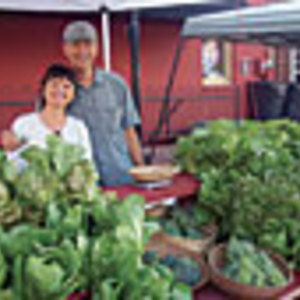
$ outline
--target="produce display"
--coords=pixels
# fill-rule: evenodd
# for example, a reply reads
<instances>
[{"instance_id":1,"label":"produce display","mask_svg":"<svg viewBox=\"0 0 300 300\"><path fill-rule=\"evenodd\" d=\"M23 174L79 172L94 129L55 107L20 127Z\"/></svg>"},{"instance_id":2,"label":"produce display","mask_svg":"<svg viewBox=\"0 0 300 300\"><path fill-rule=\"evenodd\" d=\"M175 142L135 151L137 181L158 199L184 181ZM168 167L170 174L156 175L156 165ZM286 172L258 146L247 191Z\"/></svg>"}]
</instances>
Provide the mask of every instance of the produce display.
<instances>
[{"instance_id":1,"label":"produce display","mask_svg":"<svg viewBox=\"0 0 300 300\"><path fill-rule=\"evenodd\" d=\"M219 240L226 241L233 235L250 241L262 248L269 249L284 256L297 268L300 269L300 133L300 127L298 123L286 120L263 122L245 121L238 124L231 121L218 121L210 123L205 128L196 130L189 136L180 139L177 146L176 155L177 161L185 171L189 172L201 179L202 183L199 195L199 206L213 214L219 228Z\"/></svg>"},{"instance_id":2,"label":"produce display","mask_svg":"<svg viewBox=\"0 0 300 300\"><path fill-rule=\"evenodd\" d=\"M192 205L179 206L175 206L171 208L168 212L166 216L162 217L156 219L161 226L163 232L169 235L191 239L199 240L203 237L201 232L201 228L211 222L211 218L209 214L204 210L195 205L191 204Z\"/></svg>"},{"instance_id":3,"label":"produce display","mask_svg":"<svg viewBox=\"0 0 300 300\"><path fill-rule=\"evenodd\" d=\"M223 274L229 279L236 282L259 287L276 286L287 285L287 278L265 252L257 249L254 245L246 241L240 241L232 237L226 251L226 265L223 269Z\"/></svg>"},{"instance_id":4,"label":"produce display","mask_svg":"<svg viewBox=\"0 0 300 300\"><path fill-rule=\"evenodd\" d=\"M138 300L142 299L165 300L191 299L191 290L186 284L174 282L174 275L168 268L161 266L150 266L142 262L146 244L151 236L159 227L156 223L145 222L144 200L134 195L120 201L115 194L105 194L96 186L97 177L91 164L82 158L81 149L74 146L63 144L58 137L51 137L48 142L48 149L32 147L22 153L28 167L19 174L13 164L0 151L0 208L0 299L13 300L61 300L76 291L90 291L94 300L118 300L125 299Z\"/></svg>"},{"instance_id":5,"label":"produce display","mask_svg":"<svg viewBox=\"0 0 300 300\"><path fill-rule=\"evenodd\" d=\"M144 255L144 262L148 264L153 264L158 263L163 265L171 269L174 273L174 278L175 282L181 282L186 284L192 287L201 281L202 276L200 266L194 260L187 256L176 256L172 254L169 254L161 258L158 257L157 252L153 251L147 251Z\"/></svg>"}]
</instances>

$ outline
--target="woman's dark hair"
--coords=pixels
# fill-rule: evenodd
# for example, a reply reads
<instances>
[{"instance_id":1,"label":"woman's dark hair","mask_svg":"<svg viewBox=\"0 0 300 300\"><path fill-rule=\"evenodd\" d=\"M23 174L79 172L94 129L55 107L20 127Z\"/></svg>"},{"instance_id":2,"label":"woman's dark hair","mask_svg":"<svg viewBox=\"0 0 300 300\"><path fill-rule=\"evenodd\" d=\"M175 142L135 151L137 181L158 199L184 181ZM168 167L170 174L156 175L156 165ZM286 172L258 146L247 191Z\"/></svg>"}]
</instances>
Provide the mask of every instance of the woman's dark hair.
<instances>
[{"instance_id":1,"label":"woman's dark hair","mask_svg":"<svg viewBox=\"0 0 300 300\"><path fill-rule=\"evenodd\" d=\"M44 89L47 83L51 80L55 78L65 78L71 82L74 86L76 89L77 85L76 75L74 71L68 67L62 64L53 64L49 66L44 74L40 83L40 98L38 106L38 109L41 110L45 107L46 104L46 100L43 94Z\"/></svg>"}]
</instances>

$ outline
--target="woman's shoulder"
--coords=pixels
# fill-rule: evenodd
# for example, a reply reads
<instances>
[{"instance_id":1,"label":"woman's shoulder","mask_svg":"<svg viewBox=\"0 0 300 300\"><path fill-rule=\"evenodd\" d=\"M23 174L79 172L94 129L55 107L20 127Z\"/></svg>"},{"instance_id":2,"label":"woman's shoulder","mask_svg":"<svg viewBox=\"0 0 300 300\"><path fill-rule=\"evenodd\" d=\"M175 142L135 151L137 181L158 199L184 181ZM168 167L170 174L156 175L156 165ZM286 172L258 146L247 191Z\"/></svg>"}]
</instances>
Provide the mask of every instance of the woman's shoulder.
<instances>
[{"instance_id":1,"label":"woman's shoulder","mask_svg":"<svg viewBox=\"0 0 300 300\"><path fill-rule=\"evenodd\" d=\"M87 128L84 122L80 119L76 117L68 115L70 116L66 117L68 118L68 126L72 127L76 127L76 128L80 129L84 128L85 129Z\"/></svg>"},{"instance_id":2,"label":"woman's shoulder","mask_svg":"<svg viewBox=\"0 0 300 300\"><path fill-rule=\"evenodd\" d=\"M39 113L26 113L28 114L23 114L17 117L14 122L14 126L25 126L27 124L35 124L39 121L38 114Z\"/></svg>"}]
</instances>

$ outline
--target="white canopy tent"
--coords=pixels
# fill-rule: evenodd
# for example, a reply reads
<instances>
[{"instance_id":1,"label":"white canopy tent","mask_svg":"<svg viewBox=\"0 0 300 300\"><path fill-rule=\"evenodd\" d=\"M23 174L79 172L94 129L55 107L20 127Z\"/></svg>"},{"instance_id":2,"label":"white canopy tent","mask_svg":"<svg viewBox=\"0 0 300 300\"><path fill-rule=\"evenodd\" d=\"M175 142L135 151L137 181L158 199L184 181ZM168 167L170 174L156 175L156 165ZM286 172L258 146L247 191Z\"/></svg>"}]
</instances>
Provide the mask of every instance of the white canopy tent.
<instances>
[{"instance_id":1,"label":"white canopy tent","mask_svg":"<svg viewBox=\"0 0 300 300\"><path fill-rule=\"evenodd\" d=\"M61 12L66 11L74 12L78 11L83 12L92 12L98 11L103 8L113 12L118 12L132 10L138 10L155 8L166 7L170 7L180 5L198 5L209 4L222 5L229 2L225 0L42 0L44 1L36 0L0 0L0 10L36 11L38 12L45 11Z\"/></svg>"},{"instance_id":2,"label":"white canopy tent","mask_svg":"<svg viewBox=\"0 0 300 300\"><path fill-rule=\"evenodd\" d=\"M269 5L260 7L250 7L228 12L224 12L188 18L184 25L182 32L182 37L196 37L207 38L211 37L231 40L236 41L258 42L270 45L283 45L292 46L300 44L300 1L291 1L286 3Z\"/></svg>"}]
</instances>

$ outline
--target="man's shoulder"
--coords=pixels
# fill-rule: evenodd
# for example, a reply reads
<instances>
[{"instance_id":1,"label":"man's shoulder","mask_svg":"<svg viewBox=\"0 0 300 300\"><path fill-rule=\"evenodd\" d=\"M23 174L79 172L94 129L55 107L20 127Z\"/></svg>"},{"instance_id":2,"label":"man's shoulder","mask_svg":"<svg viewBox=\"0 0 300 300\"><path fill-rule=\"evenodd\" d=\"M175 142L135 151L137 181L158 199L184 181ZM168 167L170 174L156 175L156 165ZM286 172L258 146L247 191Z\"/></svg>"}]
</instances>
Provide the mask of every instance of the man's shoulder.
<instances>
[{"instance_id":1,"label":"man's shoulder","mask_svg":"<svg viewBox=\"0 0 300 300\"><path fill-rule=\"evenodd\" d=\"M107 80L123 88L127 88L127 83L123 77L119 74L115 72L111 71L106 71L99 68L96 68L96 80L99 80L99 82L103 79Z\"/></svg>"}]
</instances>

